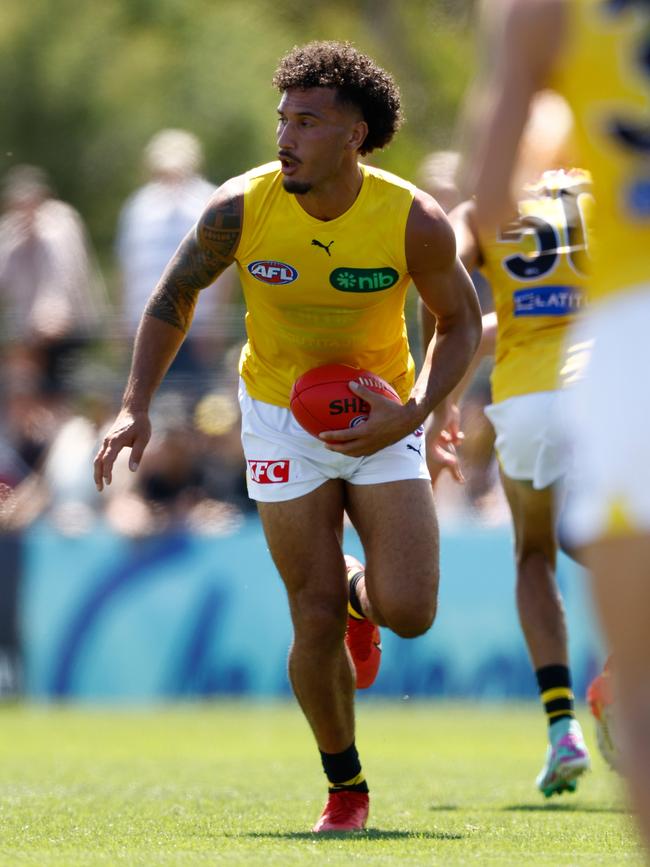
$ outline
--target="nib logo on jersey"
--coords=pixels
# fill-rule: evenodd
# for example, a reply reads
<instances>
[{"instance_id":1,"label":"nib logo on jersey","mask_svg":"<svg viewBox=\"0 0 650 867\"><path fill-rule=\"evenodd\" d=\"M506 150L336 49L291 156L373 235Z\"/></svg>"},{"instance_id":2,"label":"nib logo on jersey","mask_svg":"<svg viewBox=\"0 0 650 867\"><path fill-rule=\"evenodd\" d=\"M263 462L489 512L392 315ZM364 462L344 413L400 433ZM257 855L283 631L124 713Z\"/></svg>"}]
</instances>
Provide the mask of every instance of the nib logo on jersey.
<instances>
[{"instance_id":1,"label":"nib logo on jersey","mask_svg":"<svg viewBox=\"0 0 650 867\"><path fill-rule=\"evenodd\" d=\"M298 276L297 270L290 265L282 262L271 260L258 260L248 264L247 269L252 276L258 280L267 284L274 285L283 285L294 282Z\"/></svg>"},{"instance_id":2,"label":"nib logo on jersey","mask_svg":"<svg viewBox=\"0 0 650 867\"><path fill-rule=\"evenodd\" d=\"M584 303L584 295L578 288L571 286L544 286L518 290L513 293L514 317L533 316L564 316L577 313L582 307Z\"/></svg>"},{"instance_id":3,"label":"nib logo on jersey","mask_svg":"<svg viewBox=\"0 0 650 867\"><path fill-rule=\"evenodd\" d=\"M332 286L339 291L360 293L381 291L393 287L399 280L399 273L392 267L368 268L350 268L340 267L332 271L329 278Z\"/></svg>"}]
</instances>

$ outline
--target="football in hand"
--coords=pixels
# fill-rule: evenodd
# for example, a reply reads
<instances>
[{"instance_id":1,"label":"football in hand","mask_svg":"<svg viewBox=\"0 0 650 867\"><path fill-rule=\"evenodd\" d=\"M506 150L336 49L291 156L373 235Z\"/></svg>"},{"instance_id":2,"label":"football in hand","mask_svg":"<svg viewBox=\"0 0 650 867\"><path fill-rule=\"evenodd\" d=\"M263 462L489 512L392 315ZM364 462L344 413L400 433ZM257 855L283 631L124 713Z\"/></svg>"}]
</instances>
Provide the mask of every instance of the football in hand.
<instances>
[{"instance_id":1,"label":"football in hand","mask_svg":"<svg viewBox=\"0 0 650 867\"><path fill-rule=\"evenodd\" d=\"M390 384L372 372L344 364L328 364L310 370L300 376L293 385L290 396L290 407L294 417L305 430L316 437L323 431L337 430L351 428L367 420L371 409L370 405L353 392L349 387L349 383L355 381L378 394L401 404L399 396Z\"/></svg>"}]
</instances>

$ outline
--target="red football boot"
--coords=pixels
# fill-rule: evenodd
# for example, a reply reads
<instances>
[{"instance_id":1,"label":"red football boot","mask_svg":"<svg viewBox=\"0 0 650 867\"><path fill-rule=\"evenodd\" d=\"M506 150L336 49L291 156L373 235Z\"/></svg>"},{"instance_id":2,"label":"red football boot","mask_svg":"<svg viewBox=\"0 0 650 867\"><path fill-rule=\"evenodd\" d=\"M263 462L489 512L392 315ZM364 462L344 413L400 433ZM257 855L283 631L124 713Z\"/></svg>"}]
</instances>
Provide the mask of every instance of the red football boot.
<instances>
[{"instance_id":1,"label":"red football boot","mask_svg":"<svg viewBox=\"0 0 650 867\"><path fill-rule=\"evenodd\" d=\"M360 792L344 790L330 793L327 802L319 819L312 829L313 833L360 831L364 829L369 814L369 794Z\"/></svg>"},{"instance_id":2,"label":"red football boot","mask_svg":"<svg viewBox=\"0 0 650 867\"><path fill-rule=\"evenodd\" d=\"M613 693L612 674L611 668L612 658L610 657L605 664L602 672L593 679L588 688L587 699L594 720L598 746L601 754L609 766L616 771L620 771L621 756L617 745L616 712L616 705Z\"/></svg>"},{"instance_id":3,"label":"red football boot","mask_svg":"<svg viewBox=\"0 0 650 867\"><path fill-rule=\"evenodd\" d=\"M592 714L595 719L601 721L604 709L610 707L613 703L613 699L610 668L606 665L602 672L594 678L588 686L587 695L587 700Z\"/></svg>"},{"instance_id":4,"label":"red football boot","mask_svg":"<svg viewBox=\"0 0 650 867\"><path fill-rule=\"evenodd\" d=\"M351 656L356 672L356 685L358 689L364 689L370 687L376 679L381 660L381 640L379 628L367 618L355 616L349 607L348 620L345 637L345 641ZM345 559L348 577L349 581L365 569L363 564L353 556L345 554Z\"/></svg>"}]
</instances>

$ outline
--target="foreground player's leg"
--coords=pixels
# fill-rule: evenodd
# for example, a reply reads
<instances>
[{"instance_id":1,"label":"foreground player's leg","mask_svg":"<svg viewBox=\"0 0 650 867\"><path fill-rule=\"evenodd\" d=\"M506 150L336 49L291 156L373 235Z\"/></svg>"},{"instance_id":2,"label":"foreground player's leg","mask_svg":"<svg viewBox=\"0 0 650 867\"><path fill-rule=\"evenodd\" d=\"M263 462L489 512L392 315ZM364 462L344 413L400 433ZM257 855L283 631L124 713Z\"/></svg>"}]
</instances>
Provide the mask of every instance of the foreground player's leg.
<instances>
[{"instance_id":1,"label":"foreground player's leg","mask_svg":"<svg viewBox=\"0 0 650 867\"><path fill-rule=\"evenodd\" d=\"M356 689L364 689L370 687L375 681L381 661L381 640L379 628L367 617L365 611L369 608L365 586L365 569L360 560L346 553L345 560L349 584L348 617L345 639L356 673Z\"/></svg>"},{"instance_id":2,"label":"foreground player's leg","mask_svg":"<svg viewBox=\"0 0 650 867\"><path fill-rule=\"evenodd\" d=\"M406 638L419 636L429 629L435 618L439 577L438 529L430 481L418 479L369 485L348 485L346 507L361 539L366 557L362 602L363 612L375 624L388 627L399 636Z\"/></svg>"},{"instance_id":3,"label":"foreground player's leg","mask_svg":"<svg viewBox=\"0 0 650 867\"><path fill-rule=\"evenodd\" d=\"M594 596L606 643L614 659L616 680L617 722L619 726L620 766L629 783L634 806L646 846L650 847L650 630L648 626L648 615L650 611L650 535L624 535L591 544L587 550L587 565L592 575Z\"/></svg>"},{"instance_id":4,"label":"foreground player's leg","mask_svg":"<svg viewBox=\"0 0 650 867\"><path fill-rule=\"evenodd\" d=\"M351 485L348 489L348 511L362 538L370 565L367 570L354 556L345 555L350 588L346 640L356 671L357 688L366 688L375 681L381 658L380 632L377 624L386 625L402 637L414 637L427 630L435 617L438 582L438 527L429 484L420 479L374 485Z\"/></svg>"},{"instance_id":5,"label":"foreground player's leg","mask_svg":"<svg viewBox=\"0 0 650 867\"><path fill-rule=\"evenodd\" d=\"M511 479L502 474L503 486L512 512L516 543L517 586L516 592L519 618L535 672L541 697L548 723L548 746L544 765L536 780L537 787L546 797L576 790L578 777L589 768L590 762L580 725L575 718L574 700L568 663L567 636L563 604L555 580L556 552L554 493L552 489L535 490L530 483Z\"/></svg>"},{"instance_id":6,"label":"foreground player's leg","mask_svg":"<svg viewBox=\"0 0 650 867\"><path fill-rule=\"evenodd\" d=\"M340 543L343 509L343 487L339 480L331 480L306 496L279 503L259 503L259 510L270 551L286 587L294 630L294 638L289 657L289 674L294 693L314 733L329 786L329 799L323 815L315 827L315 831L337 831L359 830L364 827L368 812L368 790L356 750L353 702L354 698L354 674L344 643L347 614L347 583Z\"/></svg>"}]
</instances>

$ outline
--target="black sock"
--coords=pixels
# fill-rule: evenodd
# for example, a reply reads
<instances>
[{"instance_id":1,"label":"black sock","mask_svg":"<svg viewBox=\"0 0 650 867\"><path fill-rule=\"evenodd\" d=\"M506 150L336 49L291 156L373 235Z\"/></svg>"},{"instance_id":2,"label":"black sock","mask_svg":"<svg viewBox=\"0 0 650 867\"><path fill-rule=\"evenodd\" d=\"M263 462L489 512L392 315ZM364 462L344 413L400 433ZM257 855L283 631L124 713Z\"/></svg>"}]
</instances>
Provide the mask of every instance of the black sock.
<instances>
[{"instance_id":1,"label":"black sock","mask_svg":"<svg viewBox=\"0 0 650 867\"><path fill-rule=\"evenodd\" d=\"M358 571L349 581L349 612L354 616L356 615L358 619L364 619L365 617L358 595L357 590L358 583L364 575L364 571Z\"/></svg>"},{"instance_id":2,"label":"black sock","mask_svg":"<svg viewBox=\"0 0 650 867\"><path fill-rule=\"evenodd\" d=\"M369 789L364 776L354 740L350 747L339 753L330 754L320 751L322 765L329 784L328 792L344 791L342 790L367 793Z\"/></svg>"},{"instance_id":3,"label":"black sock","mask_svg":"<svg viewBox=\"0 0 650 867\"><path fill-rule=\"evenodd\" d=\"M540 694L549 725L563 718L575 718L574 705L574 695L572 689L571 677L569 667L562 665L547 665L535 671Z\"/></svg>"}]
</instances>

